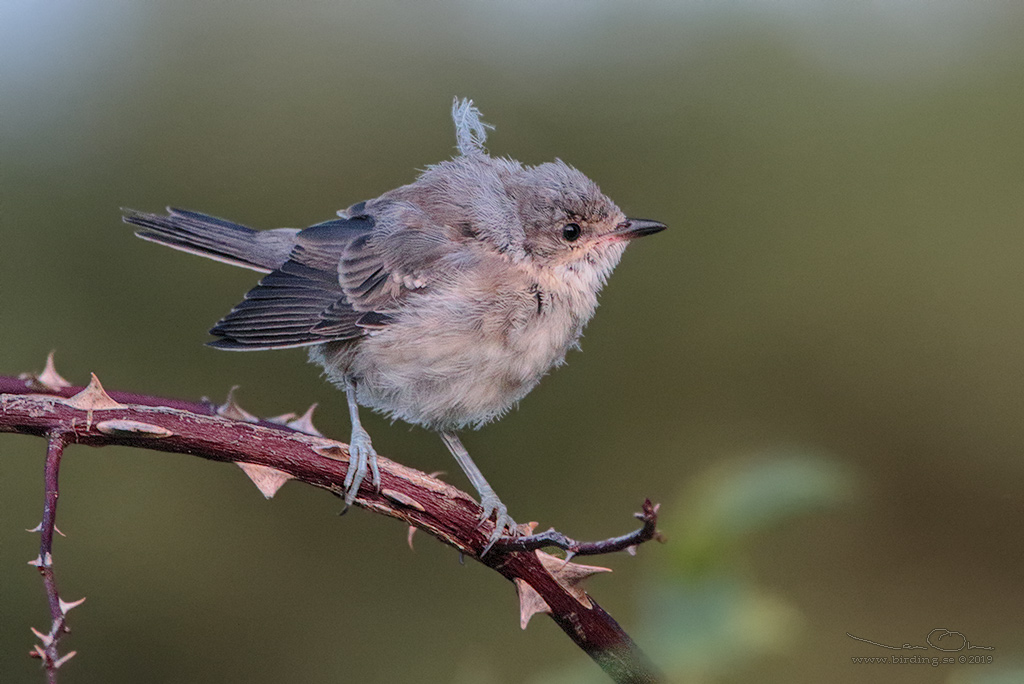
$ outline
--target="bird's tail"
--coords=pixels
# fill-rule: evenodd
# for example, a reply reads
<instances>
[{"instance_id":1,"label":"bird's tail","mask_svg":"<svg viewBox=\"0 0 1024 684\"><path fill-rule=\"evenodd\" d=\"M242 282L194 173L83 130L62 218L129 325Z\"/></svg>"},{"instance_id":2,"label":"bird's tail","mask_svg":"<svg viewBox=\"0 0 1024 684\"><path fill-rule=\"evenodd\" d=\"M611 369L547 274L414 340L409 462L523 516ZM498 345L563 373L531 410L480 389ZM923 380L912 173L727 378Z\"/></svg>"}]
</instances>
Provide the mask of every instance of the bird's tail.
<instances>
[{"instance_id":1,"label":"bird's tail","mask_svg":"<svg viewBox=\"0 0 1024 684\"><path fill-rule=\"evenodd\" d=\"M294 244L295 229L282 229L259 231L222 219L195 212L172 208L168 208L168 215L150 214L124 208L123 221L140 227L134 234L142 239L225 263L266 273L276 270L288 257Z\"/></svg>"}]
</instances>

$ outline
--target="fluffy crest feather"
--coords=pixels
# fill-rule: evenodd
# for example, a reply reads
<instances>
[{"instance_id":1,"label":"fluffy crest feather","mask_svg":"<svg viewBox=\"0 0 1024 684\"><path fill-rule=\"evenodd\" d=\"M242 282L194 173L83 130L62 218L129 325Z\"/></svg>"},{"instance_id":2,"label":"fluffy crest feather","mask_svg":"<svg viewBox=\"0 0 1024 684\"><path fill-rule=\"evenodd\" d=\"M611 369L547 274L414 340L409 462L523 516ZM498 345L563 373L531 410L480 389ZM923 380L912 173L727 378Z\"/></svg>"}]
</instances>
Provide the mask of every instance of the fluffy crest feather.
<instances>
[{"instance_id":1,"label":"fluffy crest feather","mask_svg":"<svg viewBox=\"0 0 1024 684\"><path fill-rule=\"evenodd\" d=\"M456 131L457 147L461 155L486 154L484 146L487 136L487 129L494 129L493 125L483 122L481 113L469 98L460 99L456 97L453 102L452 115Z\"/></svg>"}]
</instances>

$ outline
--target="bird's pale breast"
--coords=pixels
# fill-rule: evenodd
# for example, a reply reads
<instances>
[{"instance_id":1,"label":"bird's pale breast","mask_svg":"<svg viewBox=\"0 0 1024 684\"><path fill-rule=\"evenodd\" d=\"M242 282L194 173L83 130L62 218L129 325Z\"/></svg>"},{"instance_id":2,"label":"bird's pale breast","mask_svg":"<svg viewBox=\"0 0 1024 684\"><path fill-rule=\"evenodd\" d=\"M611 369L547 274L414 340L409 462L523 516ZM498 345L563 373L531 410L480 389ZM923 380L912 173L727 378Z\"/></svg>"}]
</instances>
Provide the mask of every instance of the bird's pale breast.
<instances>
[{"instance_id":1,"label":"bird's pale breast","mask_svg":"<svg viewBox=\"0 0 1024 684\"><path fill-rule=\"evenodd\" d=\"M350 348L317 348L310 359L325 366L331 378L339 382L346 372L354 376L360 403L397 419L435 429L456 429L467 426L479 426L502 415L526 395L552 367L561 364L567 351L575 344L596 306L595 296L580 298L561 292L557 281L540 284L527 274L495 287L493 283L481 283L478 272L472 282L456 280L412 298L388 326L367 336Z\"/></svg>"}]
</instances>

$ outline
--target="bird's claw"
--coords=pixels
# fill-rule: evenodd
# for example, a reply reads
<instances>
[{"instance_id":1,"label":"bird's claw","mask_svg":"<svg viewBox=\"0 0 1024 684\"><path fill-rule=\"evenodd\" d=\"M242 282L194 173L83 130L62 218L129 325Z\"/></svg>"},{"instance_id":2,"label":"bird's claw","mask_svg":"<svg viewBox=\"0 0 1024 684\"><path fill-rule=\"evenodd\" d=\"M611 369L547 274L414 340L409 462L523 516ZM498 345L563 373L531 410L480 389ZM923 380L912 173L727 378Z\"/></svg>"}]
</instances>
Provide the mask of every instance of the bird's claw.
<instances>
[{"instance_id":1,"label":"bird's claw","mask_svg":"<svg viewBox=\"0 0 1024 684\"><path fill-rule=\"evenodd\" d=\"M487 544L481 553L481 557L487 554L496 542L504 537L514 537L519 535L518 527L514 520L508 515L506 507L496 495L482 497L481 505L483 509L480 519L480 526L493 516L495 521L495 527L488 540Z\"/></svg>"},{"instance_id":2,"label":"bird's claw","mask_svg":"<svg viewBox=\"0 0 1024 684\"><path fill-rule=\"evenodd\" d=\"M377 454L372 445L369 435L364 429L353 430L349 445L349 467L343 485L345 493L344 498L346 509L354 501L360 486L369 469L374 487L379 490L380 486L380 478L377 460Z\"/></svg>"}]
</instances>

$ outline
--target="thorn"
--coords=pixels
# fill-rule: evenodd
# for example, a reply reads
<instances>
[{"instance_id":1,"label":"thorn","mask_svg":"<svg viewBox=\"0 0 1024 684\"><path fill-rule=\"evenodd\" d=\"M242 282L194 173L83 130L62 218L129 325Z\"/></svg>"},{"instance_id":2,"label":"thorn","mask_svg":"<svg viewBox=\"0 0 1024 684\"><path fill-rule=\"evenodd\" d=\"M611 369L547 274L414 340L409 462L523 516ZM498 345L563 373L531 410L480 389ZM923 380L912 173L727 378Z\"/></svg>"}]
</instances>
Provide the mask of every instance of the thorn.
<instances>
[{"instance_id":1,"label":"thorn","mask_svg":"<svg viewBox=\"0 0 1024 684\"><path fill-rule=\"evenodd\" d=\"M541 551L534 551L546 570L555 578L558 583L582 605L589 609L593 605L581 586L583 582L593 575L613 571L609 568L573 563Z\"/></svg>"},{"instance_id":2,"label":"thorn","mask_svg":"<svg viewBox=\"0 0 1024 684\"><path fill-rule=\"evenodd\" d=\"M272 499L277 492L284 483L293 478L293 476L277 469L262 465L242 462L235 462L256 486L267 499Z\"/></svg>"},{"instance_id":3,"label":"thorn","mask_svg":"<svg viewBox=\"0 0 1024 684\"><path fill-rule=\"evenodd\" d=\"M107 394L96 375L92 373L89 385L81 391L68 399L59 400L64 404L80 410L92 411L125 408L123 404L118 403Z\"/></svg>"},{"instance_id":4,"label":"thorn","mask_svg":"<svg viewBox=\"0 0 1024 684\"><path fill-rule=\"evenodd\" d=\"M26 532L33 533L37 533L42 531L42 521L37 526L31 529L26 529ZM61 536L66 538L67 535L60 531L58 527L54 524L54 531Z\"/></svg>"},{"instance_id":5,"label":"thorn","mask_svg":"<svg viewBox=\"0 0 1024 684\"><path fill-rule=\"evenodd\" d=\"M408 527L407 538L407 543L411 551L415 552L413 541L417 528L411 525Z\"/></svg>"},{"instance_id":6,"label":"thorn","mask_svg":"<svg viewBox=\"0 0 1024 684\"><path fill-rule=\"evenodd\" d=\"M312 449L322 456L335 461L347 462L348 458L348 453L346 448L337 443L331 443L333 444L319 445L312 446Z\"/></svg>"},{"instance_id":7,"label":"thorn","mask_svg":"<svg viewBox=\"0 0 1024 684\"><path fill-rule=\"evenodd\" d=\"M289 421L291 421L296 418L296 414L293 412L289 412L280 415L268 418L265 420L268 422L280 425L287 425Z\"/></svg>"},{"instance_id":8,"label":"thorn","mask_svg":"<svg viewBox=\"0 0 1024 684\"><path fill-rule=\"evenodd\" d=\"M459 551L458 558L459 564L463 566L465 566L465 553L461 551Z\"/></svg>"},{"instance_id":9,"label":"thorn","mask_svg":"<svg viewBox=\"0 0 1024 684\"><path fill-rule=\"evenodd\" d=\"M628 554L635 557L637 554L637 545L634 544L629 546L625 549Z\"/></svg>"},{"instance_id":10,"label":"thorn","mask_svg":"<svg viewBox=\"0 0 1024 684\"><path fill-rule=\"evenodd\" d=\"M49 647L54 638L47 634L43 634L33 627L30 627L30 629L34 635L38 638L44 647Z\"/></svg>"},{"instance_id":11,"label":"thorn","mask_svg":"<svg viewBox=\"0 0 1024 684\"><path fill-rule=\"evenodd\" d=\"M18 375L19 379L25 382L26 387L35 390L54 393L63 388L71 386L71 384L57 373L53 364L53 351L51 351L47 358L46 364L44 370L40 373L22 373Z\"/></svg>"},{"instance_id":12,"label":"thorn","mask_svg":"<svg viewBox=\"0 0 1024 684\"><path fill-rule=\"evenodd\" d=\"M539 613L548 614L552 614L552 609L534 588L523 579L516 577L514 581L520 604L520 625L522 630L525 630L532 616Z\"/></svg>"},{"instance_id":13,"label":"thorn","mask_svg":"<svg viewBox=\"0 0 1024 684\"><path fill-rule=\"evenodd\" d=\"M32 650L29 653L29 657L39 659L44 661L44 662L48 660L45 650L39 645L34 645Z\"/></svg>"},{"instance_id":14,"label":"thorn","mask_svg":"<svg viewBox=\"0 0 1024 684\"><path fill-rule=\"evenodd\" d=\"M86 601L86 596L76 601L70 602L66 602L61 599L58 599L59 606L62 614L66 616L69 611L77 607Z\"/></svg>"},{"instance_id":15,"label":"thorn","mask_svg":"<svg viewBox=\"0 0 1024 684\"><path fill-rule=\"evenodd\" d=\"M71 651L54 662L53 667L54 669L58 669L65 664L77 654L77 651Z\"/></svg>"},{"instance_id":16,"label":"thorn","mask_svg":"<svg viewBox=\"0 0 1024 684\"><path fill-rule=\"evenodd\" d=\"M37 377L38 381L47 388L54 391L71 386L71 383L66 380L56 371L54 363L54 351L49 351L44 369Z\"/></svg>"},{"instance_id":17,"label":"thorn","mask_svg":"<svg viewBox=\"0 0 1024 684\"><path fill-rule=\"evenodd\" d=\"M314 427L312 420L312 414L319 404L313 403L302 416L286 423L287 426L301 432L323 438L323 434Z\"/></svg>"},{"instance_id":18,"label":"thorn","mask_svg":"<svg viewBox=\"0 0 1024 684\"><path fill-rule=\"evenodd\" d=\"M235 385L229 391L225 403L216 408L216 412L219 416L233 420L256 423L260 420L257 417L241 408L235 400L234 395L239 386Z\"/></svg>"},{"instance_id":19,"label":"thorn","mask_svg":"<svg viewBox=\"0 0 1024 684\"><path fill-rule=\"evenodd\" d=\"M343 516L348 512L350 508L350 504L346 503L343 508L338 514L339 517Z\"/></svg>"},{"instance_id":20,"label":"thorn","mask_svg":"<svg viewBox=\"0 0 1024 684\"><path fill-rule=\"evenodd\" d=\"M150 438L158 439L173 436L174 432L160 426L133 420L108 420L96 424L96 429L104 434L115 436L129 437Z\"/></svg>"},{"instance_id":21,"label":"thorn","mask_svg":"<svg viewBox=\"0 0 1024 684\"><path fill-rule=\"evenodd\" d=\"M383 488L380 492L383 496L405 507L414 509L421 512L425 512L425 508L418 501L404 493L393 489Z\"/></svg>"},{"instance_id":22,"label":"thorn","mask_svg":"<svg viewBox=\"0 0 1024 684\"><path fill-rule=\"evenodd\" d=\"M52 566L52 556L48 551L45 556L38 556L34 559L28 562L29 565L39 568L47 568Z\"/></svg>"}]
</instances>

